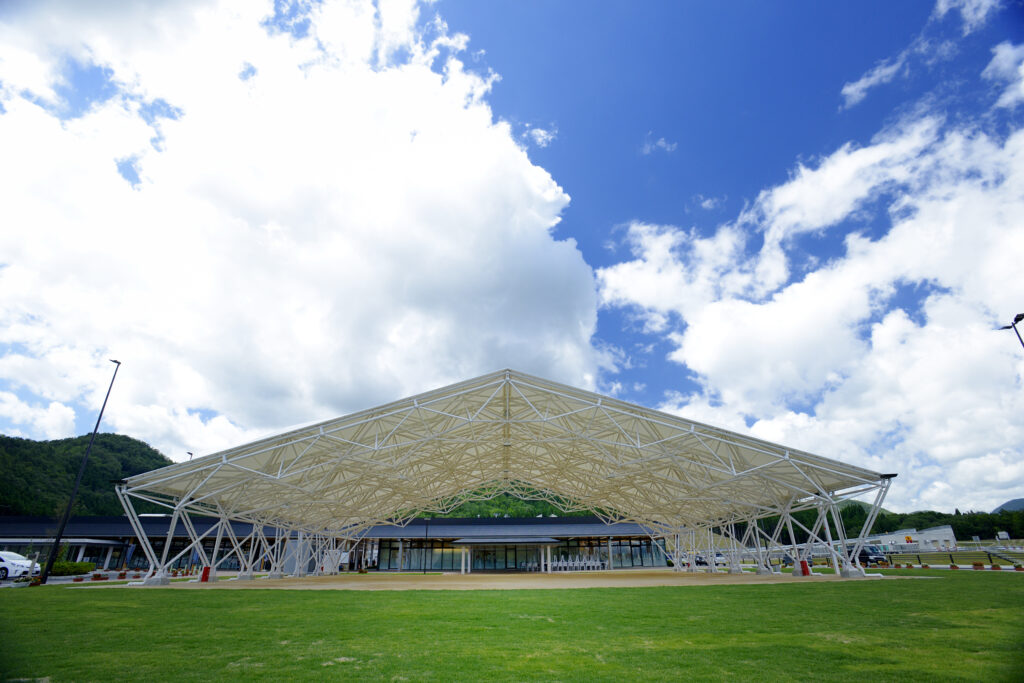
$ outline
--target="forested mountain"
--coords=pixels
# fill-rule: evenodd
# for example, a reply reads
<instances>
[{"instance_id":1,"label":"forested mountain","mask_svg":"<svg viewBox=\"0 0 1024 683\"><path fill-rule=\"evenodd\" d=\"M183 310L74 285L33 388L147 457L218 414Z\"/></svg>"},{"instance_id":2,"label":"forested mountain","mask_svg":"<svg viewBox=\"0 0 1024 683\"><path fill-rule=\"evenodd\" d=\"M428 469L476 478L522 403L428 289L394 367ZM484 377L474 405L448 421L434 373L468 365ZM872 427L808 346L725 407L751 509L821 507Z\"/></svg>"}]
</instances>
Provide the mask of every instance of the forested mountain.
<instances>
[{"instance_id":1,"label":"forested mountain","mask_svg":"<svg viewBox=\"0 0 1024 683\"><path fill-rule=\"evenodd\" d=\"M1024 510L1024 498L1017 498L1008 501L1002 504L993 510L992 515L1003 511L1011 511Z\"/></svg>"},{"instance_id":2,"label":"forested mountain","mask_svg":"<svg viewBox=\"0 0 1024 683\"><path fill-rule=\"evenodd\" d=\"M36 441L0 435L0 515L25 515L59 517L63 513L89 441L90 435L51 441ZM127 436L112 434L98 434L86 468L73 511L74 515L124 515L114 490L115 483L126 477L171 464L169 459L145 443Z\"/></svg>"},{"instance_id":3,"label":"forested mountain","mask_svg":"<svg viewBox=\"0 0 1024 683\"><path fill-rule=\"evenodd\" d=\"M1014 539L1024 538L1024 510L1013 511L1005 510L993 514L975 511L947 513L932 511L918 511L907 513L892 512L882 509L872 527L872 533L890 532L908 528L923 529L950 524L958 540L970 540L974 535L986 540L994 539L997 531L1005 531ZM851 536L858 535L866 519L870 506L855 500L841 506L841 515L846 533ZM814 510L795 513L794 517L808 526L812 525L816 517ZM762 521L762 528L774 528L775 517ZM806 539L806 532L800 529L794 529L799 543Z\"/></svg>"}]
</instances>

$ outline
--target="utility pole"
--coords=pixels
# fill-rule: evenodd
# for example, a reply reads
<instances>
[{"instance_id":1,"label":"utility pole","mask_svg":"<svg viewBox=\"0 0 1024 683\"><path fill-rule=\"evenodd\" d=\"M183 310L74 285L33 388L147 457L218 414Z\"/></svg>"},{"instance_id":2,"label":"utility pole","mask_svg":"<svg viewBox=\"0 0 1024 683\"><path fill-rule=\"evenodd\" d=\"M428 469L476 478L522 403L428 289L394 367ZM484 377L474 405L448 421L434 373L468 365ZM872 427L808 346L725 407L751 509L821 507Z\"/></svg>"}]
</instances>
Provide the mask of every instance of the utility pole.
<instances>
[{"instance_id":1,"label":"utility pole","mask_svg":"<svg viewBox=\"0 0 1024 683\"><path fill-rule=\"evenodd\" d=\"M1016 326L1020 322L1024 321L1024 313L1018 313L1014 318L1010 325L1003 326L999 328L1000 330L1009 329L1013 329L1017 336L1023 348L1024 346L1024 338L1022 338L1020 333Z\"/></svg>"},{"instance_id":2,"label":"utility pole","mask_svg":"<svg viewBox=\"0 0 1024 683\"><path fill-rule=\"evenodd\" d=\"M116 366L96 423L74 484L68 504L58 528L51 551L47 559L45 567L40 577L40 584L46 583L60 547L60 543L70 516L75 498L77 494L100 423L115 379L120 366L120 361L111 359Z\"/></svg>"}]
</instances>

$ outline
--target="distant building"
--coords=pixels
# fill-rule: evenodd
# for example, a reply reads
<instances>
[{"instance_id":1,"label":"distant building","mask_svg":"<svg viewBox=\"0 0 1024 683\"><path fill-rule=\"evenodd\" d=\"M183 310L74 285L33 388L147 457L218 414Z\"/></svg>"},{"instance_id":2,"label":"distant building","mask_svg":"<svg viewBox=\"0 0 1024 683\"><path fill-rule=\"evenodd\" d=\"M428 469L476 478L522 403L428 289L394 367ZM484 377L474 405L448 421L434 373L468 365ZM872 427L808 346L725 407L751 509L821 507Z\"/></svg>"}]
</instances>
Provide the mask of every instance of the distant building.
<instances>
[{"instance_id":1,"label":"distant building","mask_svg":"<svg viewBox=\"0 0 1024 683\"><path fill-rule=\"evenodd\" d=\"M896 551L915 550L919 551L934 550L951 550L957 548L957 541L951 525L943 525L918 531L914 528L902 529L896 531L869 535L867 543L880 546L883 550Z\"/></svg>"}]
</instances>

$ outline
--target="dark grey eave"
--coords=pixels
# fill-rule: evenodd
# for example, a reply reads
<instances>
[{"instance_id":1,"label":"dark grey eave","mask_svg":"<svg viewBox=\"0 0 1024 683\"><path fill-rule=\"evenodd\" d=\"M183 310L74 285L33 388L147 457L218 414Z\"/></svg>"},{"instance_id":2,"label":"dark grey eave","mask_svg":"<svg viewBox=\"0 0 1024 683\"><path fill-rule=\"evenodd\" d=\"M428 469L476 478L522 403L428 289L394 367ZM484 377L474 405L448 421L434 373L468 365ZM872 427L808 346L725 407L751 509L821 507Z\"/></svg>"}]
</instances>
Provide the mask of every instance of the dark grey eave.
<instances>
[{"instance_id":1,"label":"dark grey eave","mask_svg":"<svg viewBox=\"0 0 1024 683\"><path fill-rule=\"evenodd\" d=\"M540 518L471 518L415 519L404 526L386 524L376 525L365 530L359 537L371 539L416 539L465 540L481 538L501 538L505 539L539 537L560 539L575 538L648 537L649 531L639 524L623 522L606 524L596 517ZM125 516L73 517L65 530L65 537L80 539L129 541L135 534ZM0 537L9 543L31 539L52 539L58 525L57 520L45 517L22 517L0 516ZM142 515L139 520L149 538L165 537L169 529L170 515ZM192 521L197 533L203 536L217 521L213 518L193 517ZM252 527L249 523L231 522L235 536L242 538L250 534ZM183 524L177 524L175 537L187 537L187 532ZM276 530L268 527L263 531L266 536L276 536Z\"/></svg>"},{"instance_id":2,"label":"dark grey eave","mask_svg":"<svg viewBox=\"0 0 1024 683\"><path fill-rule=\"evenodd\" d=\"M573 538L648 537L649 531L639 524L624 522L607 524L595 517L564 517L560 518L474 518L414 519L405 526L387 525L376 525L367 529L361 536L373 539L415 539L419 538L446 539L502 538L545 536L558 539Z\"/></svg>"},{"instance_id":3,"label":"dark grey eave","mask_svg":"<svg viewBox=\"0 0 1024 683\"><path fill-rule=\"evenodd\" d=\"M485 537L463 538L452 541L452 545L497 545L501 544L510 545L514 544L519 545L555 545L559 543L558 539L548 537L512 536L500 536L498 537Z\"/></svg>"}]
</instances>

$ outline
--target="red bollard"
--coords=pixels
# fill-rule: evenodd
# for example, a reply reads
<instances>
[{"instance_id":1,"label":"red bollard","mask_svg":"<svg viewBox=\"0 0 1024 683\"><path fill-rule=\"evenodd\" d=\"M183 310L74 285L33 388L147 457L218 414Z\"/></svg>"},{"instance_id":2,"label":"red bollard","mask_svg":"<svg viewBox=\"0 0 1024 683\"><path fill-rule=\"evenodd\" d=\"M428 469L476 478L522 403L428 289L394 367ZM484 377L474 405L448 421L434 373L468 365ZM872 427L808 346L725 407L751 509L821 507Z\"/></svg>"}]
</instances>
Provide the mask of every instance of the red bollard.
<instances>
[{"instance_id":1,"label":"red bollard","mask_svg":"<svg viewBox=\"0 0 1024 683\"><path fill-rule=\"evenodd\" d=\"M800 575L805 576L811 576L811 571L806 560L800 560Z\"/></svg>"},{"instance_id":2,"label":"red bollard","mask_svg":"<svg viewBox=\"0 0 1024 683\"><path fill-rule=\"evenodd\" d=\"M209 578L210 570L210 566L204 566L201 576L200 581L203 582L208 582Z\"/></svg>"}]
</instances>

